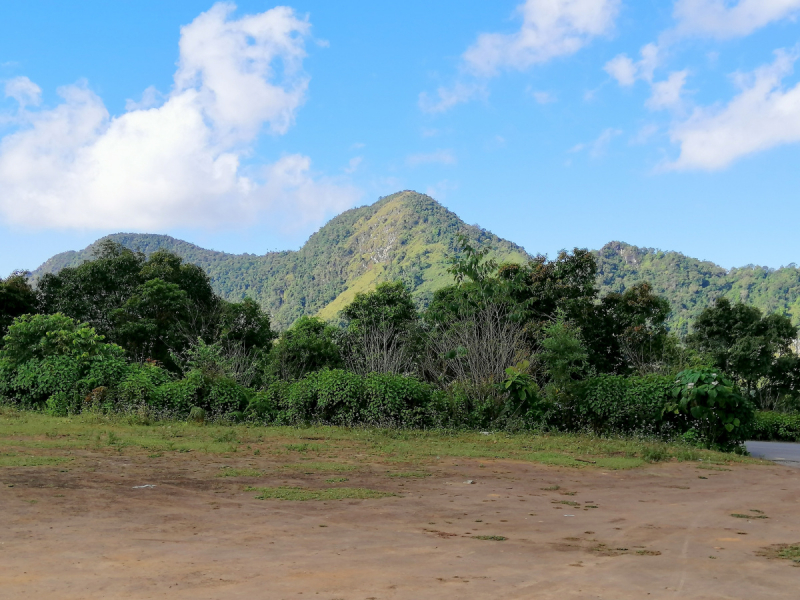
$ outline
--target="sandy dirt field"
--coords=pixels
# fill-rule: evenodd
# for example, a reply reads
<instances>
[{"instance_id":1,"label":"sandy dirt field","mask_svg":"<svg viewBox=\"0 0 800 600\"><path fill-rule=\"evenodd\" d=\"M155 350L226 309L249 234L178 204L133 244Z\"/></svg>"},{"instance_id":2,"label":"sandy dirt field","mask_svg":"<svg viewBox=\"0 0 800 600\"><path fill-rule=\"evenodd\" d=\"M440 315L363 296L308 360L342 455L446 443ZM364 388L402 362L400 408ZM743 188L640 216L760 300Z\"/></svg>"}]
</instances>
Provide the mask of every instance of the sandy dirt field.
<instances>
[{"instance_id":1,"label":"sandy dirt field","mask_svg":"<svg viewBox=\"0 0 800 600\"><path fill-rule=\"evenodd\" d=\"M295 599L301 597L349 600L443 598L629 599L662 598L787 600L800 597L800 570L793 562L762 555L770 545L800 543L800 470L779 466L747 465L714 466L672 462L623 471L581 470L510 461L443 458L425 467L425 477L390 477L399 467L373 463L344 473L281 469L268 458L184 454L155 458L80 450L68 466L13 467L0 470L0 598L63 599ZM294 486L315 489L339 485L394 493L378 499L313 501L261 500L248 486ZM259 469L264 475L220 477L225 467Z\"/></svg>"}]
</instances>

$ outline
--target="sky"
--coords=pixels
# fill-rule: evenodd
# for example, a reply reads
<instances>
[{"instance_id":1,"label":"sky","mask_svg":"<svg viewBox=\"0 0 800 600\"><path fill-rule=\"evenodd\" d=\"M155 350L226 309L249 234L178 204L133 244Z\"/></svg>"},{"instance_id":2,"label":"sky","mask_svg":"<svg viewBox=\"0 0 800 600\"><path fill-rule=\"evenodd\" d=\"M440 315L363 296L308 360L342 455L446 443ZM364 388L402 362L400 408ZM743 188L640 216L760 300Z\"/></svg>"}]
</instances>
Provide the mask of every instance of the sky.
<instances>
[{"instance_id":1,"label":"sky","mask_svg":"<svg viewBox=\"0 0 800 600\"><path fill-rule=\"evenodd\" d=\"M105 234L123 231L168 234L218 251L258 253L297 248L326 221L342 211L407 188L429 194L470 224L477 224L536 253L555 255L561 248L598 248L612 240L683 253L731 268L751 264L778 267L800 261L796 231L800 216L800 64L800 0L452 0L388 2L353 0L298 0L283 6L255 0L237 2L125 0L28 0L0 6L0 277L16 269L33 269L57 252L80 249Z\"/></svg>"}]
</instances>

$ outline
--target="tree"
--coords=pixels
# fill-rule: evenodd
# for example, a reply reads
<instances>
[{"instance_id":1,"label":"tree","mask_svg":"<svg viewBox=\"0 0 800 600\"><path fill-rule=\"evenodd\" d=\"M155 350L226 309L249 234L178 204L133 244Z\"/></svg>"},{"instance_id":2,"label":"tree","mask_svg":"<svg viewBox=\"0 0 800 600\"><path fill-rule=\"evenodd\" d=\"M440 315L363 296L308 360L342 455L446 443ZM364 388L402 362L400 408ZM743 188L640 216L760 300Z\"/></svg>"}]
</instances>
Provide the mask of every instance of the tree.
<instances>
[{"instance_id":1,"label":"tree","mask_svg":"<svg viewBox=\"0 0 800 600\"><path fill-rule=\"evenodd\" d=\"M111 342L119 344L134 360L155 359L175 369L171 354L182 352L200 336L211 342L221 315L219 300L214 294L208 277L197 265L187 264L175 254L165 251L154 252L149 258L140 252L135 252L107 239L98 246L94 259L74 268L66 268L57 274L46 274L39 283L41 305L46 313L60 313L90 325Z\"/></svg>"},{"instance_id":2,"label":"tree","mask_svg":"<svg viewBox=\"0 0 800 600\"><path fill-rule=\"evenodd\" d=\"M365 293L358 293L352 303L340 313L347 325L346 331L342 333L340 343L342 347L344 360L349 369L364 375L373 372L398 374L407 373L413 369L413 364L418 338L417 325L418 315L409 291L401 281L379 283L375 290Z\"/></svg>"},{"instance_id":3,"label":"tree","mask_svg":"<svg viewBox=\"0 0 800 600\"><path fill-rule=\"evenodd\" d=\"M720 298L713 307L706 308L695 321L692 333L685 338L688 345L711 356L714 366L735 377L748 393L755 395L759 390L762 378L769 385L770 381L783 378L787 373L781 373L781 369L796 369L796 361L791 360L791 344L797 336L797 330L788 317L776 314L764 316L758 308L738 303L733 305L727 298Z\"/></svg>"},{"instance_id":4,"label":"tree","mask_svg":"<svg viewBox=\"0 0 800 600\"><path fill-rule=\"evenodd\" d=\"M0 346L2 346L2 339L11 324L16 317L26 314L32 314L38 312L38 301L36 293L31 286L23 272L13 272L6 280L0 279Z\"/></svg>"},{"instance_id":5,"label":"tree","mask_svg":"<svg viewBox=\"0 0 800 600\"><path fill-rule=\"evenodd\" d=\"M664 367L668 331L666 323L671 311L668 301L653 293L651 285L643 281L620 293L611 293L605 296L597 303L584 307L584 312L576 317L576 321L580 324L589 355L589 362L597 372L627 374L633 371L644 373L656 371Z\"/></svg>"},{"instance_id":6,"label":"tree","mask_svg":"<svg viewBox=\"0 0 800 600\"><path fill-rule=\"evenodd\" d=\"M325 368L339 368L342 363L340 352L335 340L338 330L318 318L303 316L296 321L292 327L282 333L273 348L270 357L270 361L273 373L282 379L301 379L305 374Z\"/></svg>"}]
</instances>

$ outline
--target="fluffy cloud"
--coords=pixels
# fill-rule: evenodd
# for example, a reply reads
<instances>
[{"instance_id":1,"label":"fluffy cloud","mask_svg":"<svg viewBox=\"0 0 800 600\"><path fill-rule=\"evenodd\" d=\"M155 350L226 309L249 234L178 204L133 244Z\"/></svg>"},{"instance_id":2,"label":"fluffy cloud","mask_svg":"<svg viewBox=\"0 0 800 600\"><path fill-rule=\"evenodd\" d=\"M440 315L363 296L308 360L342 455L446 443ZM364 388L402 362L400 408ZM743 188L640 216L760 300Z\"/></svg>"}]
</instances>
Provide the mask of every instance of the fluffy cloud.
<instances>
[{"instance_id":1,"label":"fluffy cloud","mask_svg":"<svg viewBox=\"0 0 800 600\"><path fill-rule=\"evenodd\" d=\"M688 69L671 73L666 80L653 83L651 96L646 102L646 106L652 110L658 110L678 107L682 101L682 94L688 73Z\"/></svg>"},{"instance_id":2,"label":"fluffy cloud","mask_svg":"<svg viewBox=\"0 0 800 600\"><path fill-rule=\"evenodd\" d=\"M791 71L798 54L778 51L773 64L762 66L751 73L735 75L735 81L740 89L739 93L725 106L698 109L685 121L674 126L670 133L671 140L680 145L680 154L677 160L665 166L672 170L687 170L692 169L717 170L726 167L736 160L749 154L781 145L800 141L800 83L787 90L782 84L783 80Z\"/></svg>"},{"instance_id":3,"label":"fluffy cloud","mask_svg":"<svg viewBox=\"0 0 800 600\"><path fill-rule=\"evenodd\" d=\"M20 108L24 108L29 105L36 106L40 104L41 96L41 90L39 86L34 83L27 77L22 76L11 79L5 83L5 97L12 98L18 102Z\"/></svg>"},{"instance_id":4,"label":"fluffy cloud","mask_svg":"<svg viewBox=\"0 0 800 600\"><path fill-rule=\"evenodd\" d=\"M463 79L450 86L439 87L434 97L424 92L419 95L419 109L429 113L438 113L446 111L455 106L486 94L484 79L495 75L503 69L524 70L534 65L543 63L557 57L573 54L585 46L595 37L608 33L612 28L619 9L620 0L527 0L514 11L523 19L519 30L511 34L495 33L484 33L479 35L475 43L466 50L462 57L462 75L474 78L479 82L465 83Z\"/></svg>"},{"instance_id":5,"label":"fluffy cloud","mask_svg":"<svg viewBox=\"0 0 800 600\"><path fill-rule=\"evenodd\" d=\"M734 5L728 0L677 0L674 6L674 16L677 22L677 33L687 35L703 35L722 39L747 35L771 22L794 16L800 11L800 0L740 0Z\"/></svg>"},{"instance_id":6,"label":"fluffy cloud","mask_svg":"<svg viewBox=\"0 0 800 600\"><path fill-rule=\"evenodd\" d=\"M83 83L59 89L62 102L49 110L26 110L38 97L38 87L23 77L6 84L6 93L19 101L24 127L0 140L0 210L10 222L47 227L159 229L170 226L204 226L248 222L264 211L285 216L297 225L319 220L328 212L351 206L357 195L352 188L312 175L309 157L289 154L271 165L243 167L242 162L261 132L286 133L304 100L308 79L301 69L311 25L285 6L238 19L231 18L234 5L221 2L181 29L180 56L173 89L160 104L155 90L146 90L141 103L130 103L126 113L112 118L100 98Z\"/></svg>"},{"instance_id":7,"label":"fluffy cloud","mask_svg":"<svg viewBox=\"0 0 800 600\"><path fill-rule=\"evenodd\" d=\"M556 57L575 53L589 42L592 38L610 31L619 8L620 0L529 0L516 8L523 20L520 30L511 34L491 33L481 34L474 45L467 50L463 57L468 68L476 74L489 76L504 68L523 70L535 64L545 62Z\"/></svg>"},{"instance_id":8,"label":"fluffy cloud","mask_svg":"<svg viewBox=\"0 0 800 600\"><path fill-rule=\"evenodd\" d=\"M622 86L626 87L634 84L638 80L652 81L654 71L658 65L659 55L659 47L651 43L644 46L640 51L640 59L635 62L625 54L620 54L605 64L604 70L615 79Z\"/></svg>"}]
</instances>

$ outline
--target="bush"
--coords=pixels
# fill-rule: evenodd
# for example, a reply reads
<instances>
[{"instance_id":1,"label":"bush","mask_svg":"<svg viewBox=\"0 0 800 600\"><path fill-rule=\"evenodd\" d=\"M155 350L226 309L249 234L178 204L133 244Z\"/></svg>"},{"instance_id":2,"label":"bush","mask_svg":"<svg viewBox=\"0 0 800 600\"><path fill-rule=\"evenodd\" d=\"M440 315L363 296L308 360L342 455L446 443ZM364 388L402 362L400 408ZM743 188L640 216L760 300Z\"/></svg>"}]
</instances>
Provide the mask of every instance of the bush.
<instances>
[{"instance_id":1,"label":"bush","mask_svg":"<svg viewBox=\"0 0 800 600\"><path fill-rule=\"evenodd\" d=\"M342 425L351 425L360 421L362 409L364 404L364 379L355 373L339 369L334 370L323 370L309 376L316 394L316 403L315 420Z\"/></svg>"},{"instance_id":2,"label":"bush","mask_svg":"<svg viewBox=\"0 0 800 600\"><path fill-rule=\"evenodd\" d=\"M670 412L690 419L691 428L687 433L708 447L730 450L740 446L750 433L754 417L754 406L750 400L741 395L727 376L718 370L711 369L683 370L674 382L672 392L672 400L665 409L665 414Z\"/></svg>"},{"instance_id":3,"label":"bush","mask_svg":"<svg viewBox=\"0 0 800 600\"><path fill-rule=\"evenodd\" d=\"M768 411L756 411L752 429L752 439L758 440L775 441L786 441L795 442L800 441L800 414L794 413L780 413Z\"/></svg>"},{"instance_id":4,"label":"bush","mask_svg":"<svg viewBox=\"0 0 800 600\"><path fill-rule=\"evenodd\" d=\"M51 315L24 315L14 320L4 339L4 345L0 353L0 394L26 407L43 407L51 396L57 396L46 407L57 415L80 410L82 398L95 388L112 386L125 377L128 367L120 347L103 342L103 336L98 335L93 328L59 314Z\"/></svg>"},{"instance_id":5,"label":"bush","mask_svg":"<svg viewBox=\"0 0 800 600\"><path fill-rule=\"evenodd\" d=\"M567 411L554 415L561 421L561 425L573 429L588 428L600 433L662 432L665 425L662 416L665 408L669 402L673 382L671 378L658 376L628 377L613 375L600 375L586 380L577 389L576 398L565 407Z\"/></svg>"},{"instance_id":6,"label":"bush","mask_svg":"<svg viewBox=\"0 0 800 600\"><path fill-rule=\"evenodd\" d=\"M426 424L426 410L431 401L434 389L430 386L413 378L397 375L377 373L371 373L364 378L364 391L365 401L363 421L369 424L381 426L393 426L418 427Z\"/></svg>"}]
</instances>

